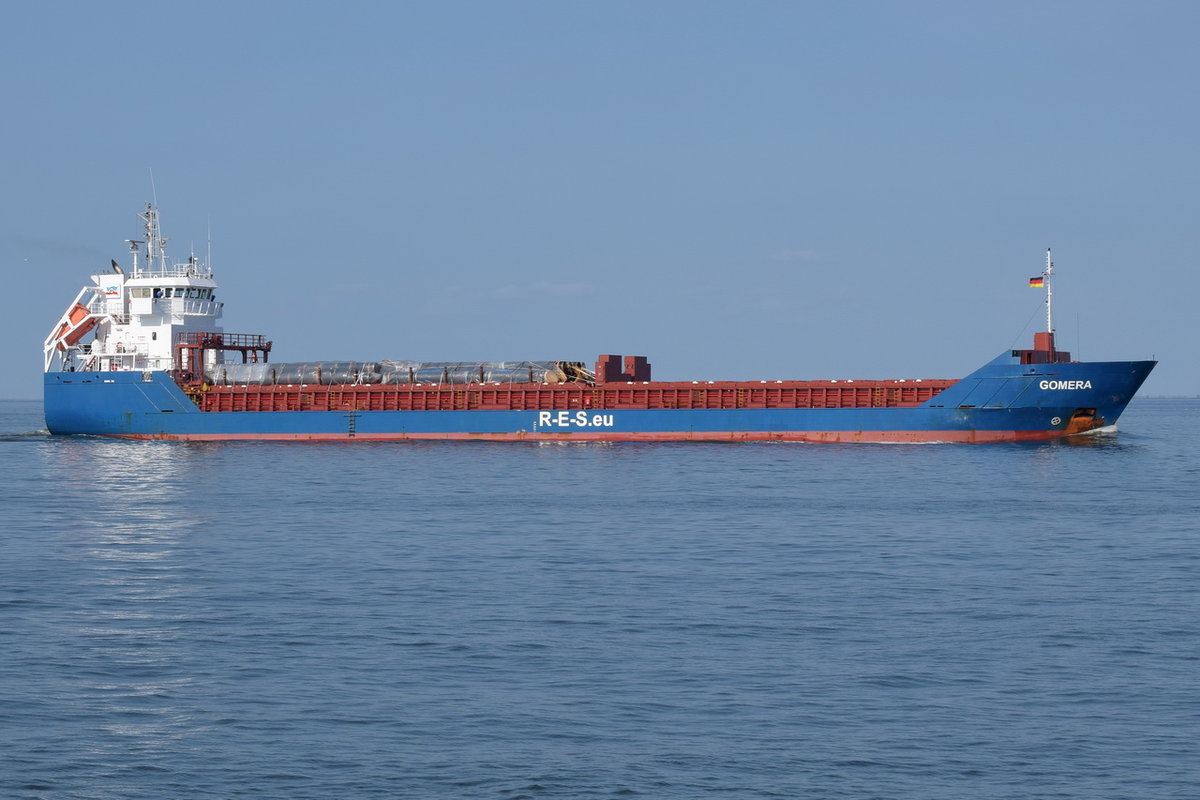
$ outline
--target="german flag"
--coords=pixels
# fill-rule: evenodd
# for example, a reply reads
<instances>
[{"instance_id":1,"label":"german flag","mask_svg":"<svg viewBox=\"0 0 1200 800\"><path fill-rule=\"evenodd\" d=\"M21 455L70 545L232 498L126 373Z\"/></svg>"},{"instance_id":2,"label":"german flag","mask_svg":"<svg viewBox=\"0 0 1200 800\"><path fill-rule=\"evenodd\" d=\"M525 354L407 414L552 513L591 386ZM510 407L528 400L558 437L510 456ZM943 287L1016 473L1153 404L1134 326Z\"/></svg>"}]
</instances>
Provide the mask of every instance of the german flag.
<instances>
[{"instance_id":1,"label":"german flag","mask_svg":"<svg viewBox=\"0 0 1200 800\"><path fill-rule=\"evenodd\" d=\"M1029 279L1029 286L1033 288L1040 288L1044 286L1044 279L1043 275L1038 277L1034 277Z\"/></svg>"}]
</instances>

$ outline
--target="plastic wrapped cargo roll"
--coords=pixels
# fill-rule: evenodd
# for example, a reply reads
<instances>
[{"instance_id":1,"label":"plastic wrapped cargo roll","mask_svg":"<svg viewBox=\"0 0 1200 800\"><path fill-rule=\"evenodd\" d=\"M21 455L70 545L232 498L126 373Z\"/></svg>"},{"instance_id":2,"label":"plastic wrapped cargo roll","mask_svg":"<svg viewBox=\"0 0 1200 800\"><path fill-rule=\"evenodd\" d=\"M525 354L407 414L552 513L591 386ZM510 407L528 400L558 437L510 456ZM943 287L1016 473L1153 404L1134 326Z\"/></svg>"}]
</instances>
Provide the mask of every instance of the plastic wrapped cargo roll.
<instances>
[{"instance_id":1,"label":"plastic wrapped cargo roll","mask_svg":"<svg viewBox=\"0 0 1200 800\"><path fill-rule=\"evenodd\" d=\"M279 363L274 365L276 384L314 384L319 383L318 370L319 364L313 363Z\"/></svg>"},{"instance_id":2,"label":"plastic wrapped cargo roll","mask_svg":"<svg viewBox=\"0 0 1200 800\"><path fill-rule=\"evenodd\" d=\"M379 362L359 362L358 381L359 384L376 384L381 383L382 377Z\"/></svg>"},{"instance_id":3,"label":"plastic wrapped cargo roll","mask_svg":"<svg viewBox=\"0 0 1200 800\"><path fill-rule=\"evenodd\" d=\"M381 374L381 382L385 384L406 384L415 383L415 371L419 366L419 362L390 360L384 360L377 363Z\"/></svg>"},{"instance_id":4,"label":"plastic wrapped cargo roll","mask_svg":"<svg viewBox=\"0 0 1200 800\"><path fill-rule=\"evenodd\" d=\"M273 364L259 362L242 364L237 363L218 365L221 375L220 380L215 379L211 382L229 385L243 384L258 385L270 385L274 380Z\"/></svg>"},{"instance_id":5,"label":"plastic wrapped cargo roll","mask_svg":"<svg viewBox=\"0 0 1200 800\"><path fill-rule=\"evenodd\" d=\"M316 364L317 376L317 382L323 385L344 384L354 384L357 379L357 371L355 362L320 362Z\"/></svg>"},{"instance_id":6,"label":"plastic wrapped cargo roll","mask_svg":"<svg viewBox=\"0 0 1200 800\"><path fill-rule=\"evenodd\" d=\"M376 384L382 382L378 362L337 361L309 363L278 363L267 365L237 365L241 367L268 366L274 370L274 381L278 384Z\"/></svg>"},{"instance_id":7,"label":"plastic wrapped cargo roll","mask_svg":"<svg viewBox=\"0 0 1200 800\"><path fill-rule=\"evenodd\" d=\"M379 363L380 381L385 384L408 384L412 383L457 385L487 383L557 383L578 379L574 371L569 373L560 368L560 364L570 362L538 361L444 362L428 362L385 360Z\"/></svg>"}]
</instances>

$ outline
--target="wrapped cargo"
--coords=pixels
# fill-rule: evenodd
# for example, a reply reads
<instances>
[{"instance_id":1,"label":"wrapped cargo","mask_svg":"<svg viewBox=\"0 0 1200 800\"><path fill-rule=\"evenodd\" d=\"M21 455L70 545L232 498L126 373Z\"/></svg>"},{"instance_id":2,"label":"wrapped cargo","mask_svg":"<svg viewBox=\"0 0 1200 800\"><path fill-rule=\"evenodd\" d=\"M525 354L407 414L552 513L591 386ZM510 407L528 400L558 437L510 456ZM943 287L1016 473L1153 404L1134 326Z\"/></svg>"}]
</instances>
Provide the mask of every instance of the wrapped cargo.
<instances>
[{"instance_id":1,"label":"wrapped cargo","mask_svg":"<svg viewBox=\"0 0 1200 800\"><path fill-rule=\"evenodd\" d=\"M382 382L378 362L323 362L301 363L262 363L234 364L216 364L205 372L209 384L221 385L249 384L253 385L330 384L376 384Z\"/></svg>"},{"instance_id":2,"label":"wrapped cargo","mask_svg":"<svg viewBox=\"0 0 1200 800\"><path fill-rule=\"evenodd\" d=\"M319 362L223 364L214 365L205 372L208 383L216 385L281 385L314 384L322 385L407 384L462 385L492 383L529 383L548 384L588 380L591 375L576 362L533 361L461 362L428 362L385 360L380 362Z\"/></svg>"},{"instance_id":3,"label":"wrapped cargo","mask_svg":"<svg viewBox=\"0 0 1200 800\"><path fill-rule=\"evenodd\" d=\"M574 362L534 361L446 362L427 362L384 360L379 363L382 382L386 384L449 384L453 385L491 383L556 383L585 379L586 374L581 365Z\"/></svg>"},{"instance_id":4,"label":"wrapped cargo","mask_svg":"<svg viewBox=\"0 0 1200 800\"><path fill-rule=\"evenodd\" d=\"M214 365L207 373L206 377L211 384L220 385L236 385L240 384L269 385L274 381L273 364L259 362L243 364L239 363L221 364Z\"/></svg>"},{"instance_id":5,"label":"wrapped cargo","mask_svg":"<svg viewBox=\"0 0 1200 800\"><path fill-rule=\"evenodd\" d=\"M418 362L390 360L384 360L379 362L382 384L401 384L416 383L415 376L415 369L419 366Z\"/></svg>"},{"instance_id":6,"label":"wrapped cargo","mask_svg":"<svg viewBox=\"0 0 1200 800\"><path fill-rule=\"evenodd\" d=\"M383 375L379 373L379 361L355 361L358 366L358 378L355 379L354 383L363 384L375 384L382 383L383 379Z\"/></svg>"},{"instance_id":7,"label":"wrapped cargo","mask_svg":"<svg viewBox=\"0 0 1200 800\"><path fill-rule=\"evenodd\" d=\"M320 383L318 376L319 363L280 363L274 365L275 375L275 383L280 384L315 384Z\"/></svg>"},{"instance_id":8,"label":"wrapped cargo","mask_svg":"<svg viewBox=\"0 0 1200 800\"><path fill-rule=\"evenodd\" d=\"M337 361L326 361L307 364L290 364L276 365L276 384L309 383L326 385L341 384L371 384L380 382L379 365L375 362Z\"/></svg>"}]
</instances>

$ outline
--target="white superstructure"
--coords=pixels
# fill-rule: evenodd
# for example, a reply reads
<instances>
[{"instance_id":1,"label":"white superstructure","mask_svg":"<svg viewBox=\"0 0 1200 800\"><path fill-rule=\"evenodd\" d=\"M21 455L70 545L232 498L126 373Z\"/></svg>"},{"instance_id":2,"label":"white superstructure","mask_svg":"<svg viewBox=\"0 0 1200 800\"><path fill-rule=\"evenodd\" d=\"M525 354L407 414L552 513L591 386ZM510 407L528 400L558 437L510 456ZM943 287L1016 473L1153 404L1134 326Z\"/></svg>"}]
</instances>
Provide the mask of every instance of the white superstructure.
<instances>
[{"instance_id":1,"label":"white superstructure","mask_svg":"<svg viewBox=\"0 0 1200 800\"><path fill-rule=\"evenodd\" d=\"M186 263L169 263L166 253L167 240L161 236L157 209L149 202L140 217L144 220L145 239L129 241L132 263L128 274L113 260L111 271L91 276L94 285L85 286L54 327L44 343L45 371L167 370L176 368L173 346L180 332L222 332L217 323L223 305L215 299L216 284L210 266L191 256ZM82 341L93 332L94 340Z\"/></svg>"}]
</instances>

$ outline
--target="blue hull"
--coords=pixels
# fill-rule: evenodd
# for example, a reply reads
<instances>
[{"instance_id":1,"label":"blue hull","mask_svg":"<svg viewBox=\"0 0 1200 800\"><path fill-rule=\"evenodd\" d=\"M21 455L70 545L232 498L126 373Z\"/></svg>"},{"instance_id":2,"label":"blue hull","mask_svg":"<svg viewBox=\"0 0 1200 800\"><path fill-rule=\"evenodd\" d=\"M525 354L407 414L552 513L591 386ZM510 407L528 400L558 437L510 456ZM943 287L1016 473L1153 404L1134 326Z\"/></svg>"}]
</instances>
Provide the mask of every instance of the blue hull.
<instances>
[{"instance_id":1,"label":"blue hull","mask_svg":"<svg viewBox=\"0 0 1200 800\"><path fill-rule=\"evenodd\" d=\"M655 440L756 441L993 441L1054 438L1076 432L1079 411L1088 410L1098 425L1113 425L1156 363L1152 361L1022 365L1007 352L921 405L904 408L773 409L591 409L586 412L525 410L206 412L199 409L165 372L52 372L45 375L44 401L47 426L53 434L85 434L139 438L203 440L243 439L350 440L446 439L592 441Z\"/></svg>"}]
</instances>

